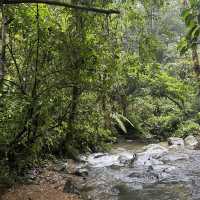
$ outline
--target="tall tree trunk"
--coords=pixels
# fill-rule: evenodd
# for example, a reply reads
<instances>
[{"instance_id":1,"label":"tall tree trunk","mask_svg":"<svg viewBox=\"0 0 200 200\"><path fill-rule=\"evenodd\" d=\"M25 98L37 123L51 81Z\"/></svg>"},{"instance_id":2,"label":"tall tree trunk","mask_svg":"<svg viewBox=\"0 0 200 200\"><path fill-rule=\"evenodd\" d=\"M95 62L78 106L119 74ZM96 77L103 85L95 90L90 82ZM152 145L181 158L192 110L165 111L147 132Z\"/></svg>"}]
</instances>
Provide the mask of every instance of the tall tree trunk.
<instances>
[{"instance_id":1,"label":"tall tree trunk","mask_svg":"<svg viewBox=\"0 0 200 200\"><path fill-rule=\"evenodd\" d=\"M1 43L0 49L1 47L0 52L0 84L2 84L4 78L5 72L5 66L6 58L5 54L6 50L6 40L7 26L6 22L7 20L6 13L6 9L5 5L2 5L1 8L2 21L1 26L1 41L0 45Z\"/></svg>"},{"instance_id":2,"label":"tall tree trunk","mask_svg":"<svg viewBox=\"0 0 200 200\"><path fill-rule=\"evenodd\" d=\"M194 70L196 74L198 79L200 78L199 75L200 77L200 66L198 54L197 50L197 46L196 46L192 48L192 54L193 64Z\"/></svg>"},{"instance_id":3,"label":"tall tree trunk","mask_svg":"<svg viewBox=\"0 0 200 200\"><path fill-rule=\"evenodd\" d=\"M69 114L68 123L68 133L66 136L66 141L68 144L69 140L71 140L72 144L75 137L75 122L77 113L77 109L79 100L79 98L81 94L79 87L80 73L80 69L81 67L84 63L84 61L80 54L79 49L78 52L77 56L75 53L74 57L75 61L73 76L74 85L72 89L71 98L71 106ZM74 23L76 31L76 35L74 39L77 39L79 42L84 43L84 35L83 18L80 12L76 10L74 10L73 9L72 14L74 18ZM74 5L78 5L79 1L80 0L74 0L72 2Z\"/></svg>"},{"instance_id":4,"label":"tall tree trunk","mask_svg":"<svg viewBox=\"0 0 200 200\"><path fill-rule=\"evenodd\" d=\"M76 160L77 158L78 153L76 149L74 147L76 135L76 130L75 125L77 117L77 112L79 100L80 94L80 89L79 89L76 84L75 86L73 86L71 93L71 104L68 119L68 127L67 132L64 139L61 144L62 144L60 151L60 152L62 155L66 155Z\"/></svg>"},{"instance_id":5,"label":"tall tree trunk","mask_svg":"<svg viewBox=\"0 0 200 200\"><path fill-rule=\"evenodd\" d=\"M68 120L68 125L69 135L73 138L74 127L75 123L76 115L78 105L79 95L80 97L80 92L77 86L74 86L72 89L72 96L71 103L71 107Z\"/></svg>"}]
</instances>

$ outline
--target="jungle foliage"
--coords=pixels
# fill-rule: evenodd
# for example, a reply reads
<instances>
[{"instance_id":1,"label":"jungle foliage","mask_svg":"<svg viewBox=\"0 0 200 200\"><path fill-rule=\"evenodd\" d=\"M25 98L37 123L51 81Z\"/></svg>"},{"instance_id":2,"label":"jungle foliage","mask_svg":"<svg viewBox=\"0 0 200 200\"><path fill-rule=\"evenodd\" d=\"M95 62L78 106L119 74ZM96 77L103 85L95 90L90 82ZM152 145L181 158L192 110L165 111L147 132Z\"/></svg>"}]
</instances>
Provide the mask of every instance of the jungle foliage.
<instances>
[{"instance_id":1,"label":"jungle foliage","mask_svg":"<svg viewBox=\"0 0 200 200\"><path fill-rule=\"evenodd\" d=\"M154 138L163 140L170 136L179 136L184 137L190 134L198 135L200 131L200 104L199 97L200 93L198 53L198 40L200 32L199 8L200 4L198 0L191 0L183 5L177 0L142 0L109 0L105 1L99 0L71 0L72 5L99 8L105 10L119 10L121 14L106 14L43 4L19 4L1 6L1 28L0 91L0 165L5 167L0 172L15 171L20 173L28 167L37 164L40 160L48 155L66 156L76 158L78 154L86 152L95 152L107 149L108 145L116 141L119 135L137 139Z\"/></svg>"}]
</instances>

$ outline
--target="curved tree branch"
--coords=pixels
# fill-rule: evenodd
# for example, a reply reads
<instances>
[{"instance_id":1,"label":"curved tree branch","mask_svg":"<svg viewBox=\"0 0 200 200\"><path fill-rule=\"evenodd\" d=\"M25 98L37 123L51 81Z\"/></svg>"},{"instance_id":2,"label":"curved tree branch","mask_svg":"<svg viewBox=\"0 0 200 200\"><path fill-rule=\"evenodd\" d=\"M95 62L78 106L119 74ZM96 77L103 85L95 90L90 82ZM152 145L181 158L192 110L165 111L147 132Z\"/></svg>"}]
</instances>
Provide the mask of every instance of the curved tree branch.
<instances>
[{"instance_id":1,"label":"curved tree branch","mask_svg":"<svg viewBox=\"0 0 200 200\"><path fill-rule=\"evenodd\" d=\"M59 6L65 7L73 9L77 9L77 10L93 12L104 14L108 14L106 15L113 14L120 14L120 12L119 10L107 9L109 10L99 8L89 7L82 6L78 5L75 5L59 1L60 0L2 0L2 4L13 4L30 3L36 3L41 4L39 3L45 4Z\"/></svg>"}]
</instances>

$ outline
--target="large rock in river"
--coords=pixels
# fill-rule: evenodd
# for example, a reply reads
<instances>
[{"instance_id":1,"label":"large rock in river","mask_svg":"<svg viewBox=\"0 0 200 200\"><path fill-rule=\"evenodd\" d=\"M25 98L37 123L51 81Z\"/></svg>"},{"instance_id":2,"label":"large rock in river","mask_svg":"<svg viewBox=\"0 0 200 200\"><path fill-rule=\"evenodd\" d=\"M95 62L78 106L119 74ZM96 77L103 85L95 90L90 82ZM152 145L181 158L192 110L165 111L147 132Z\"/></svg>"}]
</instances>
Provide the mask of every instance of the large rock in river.
<instances>
[{"instance_id":1,"label":"large rock in river","mask_svg":"<svg viewBox=\"0 0 200 200\"><path fill-rule=\"evenodd\" d=\"M146 150L143 152L152 156L150 157L156 158L156 159L161 157L161 156L166 154L168 151L168 149L158 144L151 144L146 146L142 149Z\"/></svg>"},{"instance_id":2,"label":"large rock in river","mask_svg":"<svg viewBox=\"0 0 200 200\"><path fill-rule=\"evenodd\" d=\"M199 145L199 142L198 141L194 136L190 135L191 136L187 136L184 140L186 147L190 149L197 149Z\"/></svg>"},{"instance_id":3,"label":"large rock in river","mask_svg":"<svg viewBox=\"0 0 200 200\"><path fill-rule=\"evenodd\" d=\"M182 138L176 137L171 137L169 138L168 139L168 145L173 146L177 146L184 147L184 140Z\"/></svg>"},{"instance_id":4,"label":"large rock in river","mask_svg":"<svg viewBox=\"0 0 200 200\"><path fill-rule=\"evenodd\" d=\"M137 154L136 159L134 163L136 165L146 165L144 166L156 165L163 164L162 161L157 160L168 153L168 149L158 144L152 144L145 147L144 148L144 152L140 153Z\"/></svg>"}]
</instances>

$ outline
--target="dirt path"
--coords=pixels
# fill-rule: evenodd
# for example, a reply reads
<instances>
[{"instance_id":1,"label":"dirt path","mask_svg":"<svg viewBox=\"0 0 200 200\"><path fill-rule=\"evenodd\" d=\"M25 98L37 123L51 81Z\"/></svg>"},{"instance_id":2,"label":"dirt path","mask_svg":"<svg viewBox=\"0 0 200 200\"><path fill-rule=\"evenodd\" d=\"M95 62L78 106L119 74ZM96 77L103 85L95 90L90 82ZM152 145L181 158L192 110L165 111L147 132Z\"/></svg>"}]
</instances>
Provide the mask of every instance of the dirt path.
<instances>
[{"instance_id":1,"label":"dirt path","mask_svg":"<svg viewBox=\"0 0 200 200\"><path fill-rule=\"evenodd\" d=\"M43 169L41 173L38 174L30 184L18 184L6 190L0 189L0 200L81 200L80 196L75 194L73 194L65 193L66 182L67 182L71 181L76 182L80 181L80 178L75 176L71 174L63 173L57 171L51 167L50 167L46 169Z\"/></svg>"},{"instance_id":2,"label":"dirt path","mask_svg":"<svg viewBox=\"0 0 200 200\"><path fill-rule=\"evenodd\" d=\"M29 185L19 186L15 188L13 188L1 197L1 200L80 200L78 196L75 195L62 193L64 192L58 188L55 188L50 185L45 184L43 185Z\"/></svg>"}]
</instances>

